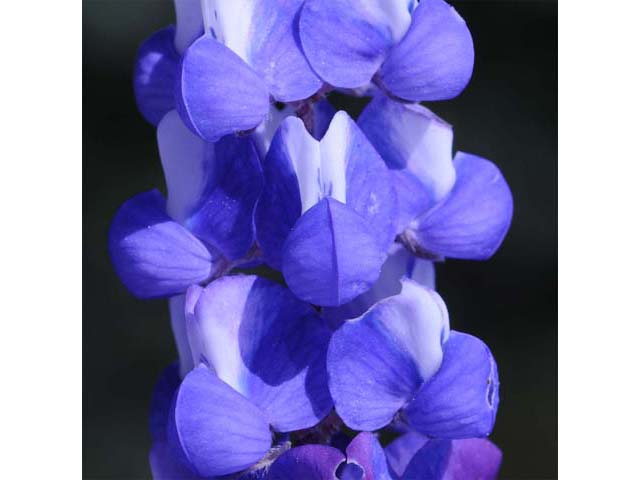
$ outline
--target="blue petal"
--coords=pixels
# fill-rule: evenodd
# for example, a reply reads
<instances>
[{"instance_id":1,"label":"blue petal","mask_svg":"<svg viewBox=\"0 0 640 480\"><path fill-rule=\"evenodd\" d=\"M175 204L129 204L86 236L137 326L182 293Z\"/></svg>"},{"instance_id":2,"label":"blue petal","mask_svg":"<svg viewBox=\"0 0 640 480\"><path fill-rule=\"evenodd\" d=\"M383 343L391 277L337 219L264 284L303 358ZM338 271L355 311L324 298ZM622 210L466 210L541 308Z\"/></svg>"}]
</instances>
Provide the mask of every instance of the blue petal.
<instances>
[{"instance_id":1,"label":"blue petal","mask_svg":"<svg viewBox=\"0 0 640 480\"><path fill-rule=\"evenodd\" d=\"M391 480L384 451L375 435L368 432L361 432L351 441L346 450L347 462L356 464L363 468L364 474L361 480ZM341 479L344 480L344 475Z\"/></svg>"},{"instance_id":2,"label":"blue petal","mask_svg":"<svg viewBox=\"0 0 640 480\"><path fill-rule=\"evenodd\" d=\"M262 458L269 450L272 440L268 422L261 410L221 380L205 366L200 366L189 373L182 382L176 395L174 411L170 418L169 440L184 461L197 474L203 476L223 475L237 472L251 466Z\"/></svg>"},{"instance_id":3,"label":"blue petal","mask_svg":"<svg viewBox=\"0 0 640 480\"><path fill-rule=\"evenodd\" d=\"M280 456L273 464L266 479L271 480L336 480L334 473L338 467L345 459L344 455L337 449L326 445L305 445L289 450Z\"/></svg>"},{"instance_id":4,"label":"blue petal","mask_svg":"<svg viewBox=\"0 0 640 480\"><path fill-rule=\"evenodd\" d=\"M442 359L442 344L448 336L448 317L445 306L436 292L428 290L408 280L404 280L402 293L378 303L360 318L345 323L335 332L330 342L327 358L327 367L329 374L329 386L338 414L350 428L369 431L386 426L394 416L419 389L423 381L431 377L439 369Z\"/></svg>"},{"instance_id":5,"label":"blue petal","mask_svg":"<svg viewBox=\"0 0 640 480\"><path fill-rule=\"evenodd\" d=\"M380 154L389 168L410 173L419 180L425 190L420 199L422 203L422 211L425 211L443 198L453 187L456 175L452 159L453 131L451 126L439 118L429 110L418 104L403 104L379 95L372 100L359 117L358 124L369 140Z\"/></svg>"},{"instance_id":6,"label":"blue petal","mask_svg":"<svg viewBox=\"0 0 640 480\"><path fill-rule=\"evenodd\" d=\"M401 38L408 27L411 19L407 1L369 0L306 0L300 14L300 37L304 51L314 70L328 83L336 87L349 88L360 87L368 83L381 65L393 44Z\"/></svg>"},{"instance_id":7,"label":"blue petal","mask_svg":"<svg viewBox=\"0 0 640 480\"><path fill-rule=\"evenodd\" d=\"M210 24L217 39L233 51L263 77L273 97L279 101L287 102L305 99L320 89L322 82L313 71L307 61L299 44L297 15L303 0L235 0L231 2L213 2L205 1L205 21Z\"/></svg>"},{"instance_id":8,"label":"blue petal","mask_svg":"<svg viewBox=\"0 0 640 480\"><path fill-rule=\"evenodd\" d=\"M298 36L298 12L304 0L270 0L256 2L252 20L253 34L248 36L247 41L251 41L251 49L249 63L265 80L273 97L278 101L289 102L304 99L311 96L319 90L323 83L321 79L314 73L303 53Z\"/></svg>"},{"instance_id":9,"label":"blue petal","mask_svg":"<svg viewBox=\"0 0 640 480\"><path fill-rule=\"evenodd\" d=\"M324 99L314 103L313 106L314 116L313 135L315 139L320 140L326 133L333 118L336 113L336 110L328 100Z\"/></svg>"},{"instance_id":10,"label":"blue petal","mask_svg":"<svg viewBox=\"0 0 640 480\"><path fill-rule=\"evenodd\" d=\"M228 134L252 129L258 126L268 114L269 106L269 93L264 80L233 52L209 35L205 35L193 43L185 52L182 62L176 90L178 112L185 123L192 131L205 140L213 142Z\"/></svg>"},{"instance_id":11,"label":"blue petal","mask_svg":"<svg viewBox=\"0 0 640 480\"><path fill-rule=\"evenodd\" d=\"M488 347L480 340L470 335L452 331L449 339L445 345L442 365L438 371L420 390L404 412L405 417L411 428L427 436L437 438L461 438L482 437L490 434L494 424L499 402L499 382L496 364Z\"/></svg>"},{"instance_id":12,"label":"blue petal","mask_svg":"<svg viewBox=\"0 0 640 480\"><path fill-rule=\"evenodd\" d=\"M224 254L229 260L236 260L246 255L253 244L255 236L254 227L254 212L263 184L263 179L259 157L252 140L247 137L238 137L230 135L221 139L213 146L215 155L207 165L206 182L200 201L186 222L189 229L202 240Z\"/></svg>"},{"instance_id":13,"label":"blue petal","mask_svg":"<svg viewBox=\"0 0 640 480\"><path fill-rule=\"evenodd\" d=\"M195 40L203 34L204 30L202 11L200 0L174 0L176 15L175 47L178 53L183 54L187 47Z\"/></svg>"},{"instance_id":14,"label":"blue petal","mask_svg":"<svg viewBox=\"0 0 640 480\"><path fill-rule=\"evenodd\" d=\"M402 41L393 48L380 69L378 81L381 86L395 96L406 100L417 101L430 101L450 99L458 95L468 84L473 70L474 58L473 40L466 24L454 8L442 0L422 0L413 13L411 26Z\"/></svg>"},{"instance_id":15,"label":"blue petal","mask_svg":"<svg viewBox=\"0 0 640 480\"><path fill-rule=\"evenodd\" d=\"M328 196L347 205L363 218L371 235L378 239L380 250L387 250L395 235L395 191L384 163L356 125L345 112L338 112L334 116L323 138L319 141L315 140L298 117L286 117L276 134L264 162L266 186L257 211L256 220L258 240L268 264L277 269L282 269L282 250L287 237L299 216L318 204L321 199ZM324 267L332 269L332 264Z\"/></svg>"},{"instance_id":16,"label":"blue petal","mask_svg":"<svg viewBox=\"0 0 640 480\"><path fill-rule=\"evenodd\" d=\"M453 161L458 175L453 189L444 200L422 216L408 229L408 237L420 250L447 257L478 260L483 260L492 256L501 244L510 226L513 210L513 199L509 188L499 169L491 162L480 157L459 152Z\"/></svg>"},{"instance_id":17,"label":"blue petal","mask_svg":"<svg viewBox=\"0 0 640 480\"><path fill-rule=\"evenodd\" d=\"M153 480L206 480L192 472L187 466L180 462L179 458L174 452L167 441L163 441L154 442L151 449L149 457L150 467ZM214 480L211 476L208 480Z\"/></svg>"},{"instance_id":18,"label":"blue petal","mask_svg":"<svg viewBox=\"0 0 640 480\"><path fill-rule=\"evenodd\" d=\"M216 371L218 377L261 408L271 425L278 431L290 431L312 427L328 414L332 407L332 401L328 392L325 363L329 332L312 307L298 300L282 286L256 276L232 276L219 279L204 289L197 302L193 319L188 325L190 341L195 360L203 361Z\"/></svg>"},{"instance_id":19,"label":"blue petal","mask_svg":"<svg viewBox=\"0 0 640 480\"><path fill-rule=\"evenodd\" d=\"M109 249L115 269L122 281L133 294L140 298L164 297L183 293L192 284L205 281L215 275L220 257L208 249L186 229L166 215L164 198L156 189L136 196L124 203L113 220L109 235Z\"/></svg>"},{"instance_id":20,"label":"blue petal","mask_svg":"<svg viewBox=\"0 0 640 480\"><path fill-rule=\"evenodd\" d=\"M184 377L189 371L193 369L194 365L192 358L192 353L189 344L187 333L185 313L185 295L179 295L169 298L169 307L172 330L178 353L180 378Z\"/></svg>"},{"instance_id":21,"label":"blue petal","mask_svg":"<svg viewBox=\"0 0 640 480\"><path fill-rule=\"evenodd\" d=\"M296 223L283 248L282 272L289 288L300 298L310 303L323 306L338 306L351 300L371 287L380 275L380 270L386 256L368 223L352 209L330 197L326 197L305 213Z\"/></svg>"},{"instance_id":22,"label":"blue petal","mask_svg":"<svg viewBox=\"0 0 640 480\"><path fill-rule=\"evenodd\" d=\"M288 235L302 212L301 194L294 166L295 157L299 154L305 155L307 147L306 136L301 134L304 130L304 126L300 120L293 117L287 117L276 132L263 164L265 185L256 209L256 236L266 263L274 269L281 270L282 249ZM300 139L300 143L295 143L290 139Z\"/></svg>"},{"instance_id":23,"label":"blue petal","mask_svg":"<svg viewBox=\"0 0 640 480\"><path fill-rule=\"evenodd\" d=\"M409 432L400 436L388 445L384 449L390 471L394 479L401 479L409 463L415 455L427 442L428 438L421 435L415 432Z\"/></svg>"},{"instance_id":24,"label":"blue petal","mask_svg":"<svg viewBox=\"0 0 640 480\"><path fill-rule=\"evenodd\" d=\"M447 479L455 480L455 477L448 477L447 470L452 451L452 442L449 440L435 439L427 442L416 454L407 465L401 480L421 480L426 479L443 480ZM465 480L468 478L479 478L477 477L464 477ZM462 478L457 480L463 480Z\"/></svg>"},{"instance_id":25,"label":"blue petal","mask_svg":"<svg viewBox=\"0 0 640 480\"><path fill-rule=\"evenodd\" d=\"M174 395L181 381L178 363L174 362L163 370L162 374L155 384L152 396L150 410L149 423L151 435L154 442L159 441L166 440L167 435L166 428L170 413Z\"/></svg>"},{"instance_id":26,"label":"blue petal","mask_svg":"<svg viewBox=\"0 0 640 480\"><path fill-rule=\"evenodd\" d=\"M374 231L383 249L387 250L393 241L396 231L395 213L396 207L396 194L387 168L376 150L370 143L357 125L346 112L340 111L335 115L327 132L321 142L323 160L336 164L344 163L346 167L346 204L362 216Z\"/></svg>"},{"instance_id":27,"label":"blue petal","mask_svg":"<svg viewBox=\"0 0 640 480\"><path fill-rule=\"evenodd\" d=\"M263 183L260 161L253 141L247 137L226 136L214 144L208 143L196 136L184 124L176 111L170 111L158 126L158 143L168 190L167 211L176 220L184 224L198 237L224 254L227 259L234 260L241 258L247 253L254 241L254 229L253 214Z\"/></svg>"},{"instance_id":28,"label":"blue petal","mask_svg":"<svg viewBox=\"0 0 640 480\"><path fill-rule=\"evenodd\" d=\"M435 272L432 262L416 258L399 244L394 244L390 253L382 267L380 277L370 289L349 302L336 308L323 308L323 317L335 324L347 319L356 318L364 313L377 302L386 298L399 294L401 290L401 278L408 278L435 290Z\"/></svg>"},{"instance_id":29,"label":"blue petal","mask_svg":"<svg viewBox=\"0 0 640 480\"><path fill-rule=\"evenodd\" d=\"M407 467L403 480L420 480L427 478L454 480L465 480L469 479L492 480L497 478L502 457L500 450L487 439L464 439L460 440L431 440L421 449L415 455Z\"/></svg>"},{"instance_id":30,"label":"blue petal","mask_svg":"<svg viewBox=\"0 0 640 480\"><path fill-rule=\"evenodd\" d=\"M134 71L134 90L136 102L139 110L148 122L157 126L166 113L175 108L174 90L179 68L180 57L175 49L174 42L175 28L170 26L155 33L144 42L138 50Z\"/></svg>"}]
</instances>

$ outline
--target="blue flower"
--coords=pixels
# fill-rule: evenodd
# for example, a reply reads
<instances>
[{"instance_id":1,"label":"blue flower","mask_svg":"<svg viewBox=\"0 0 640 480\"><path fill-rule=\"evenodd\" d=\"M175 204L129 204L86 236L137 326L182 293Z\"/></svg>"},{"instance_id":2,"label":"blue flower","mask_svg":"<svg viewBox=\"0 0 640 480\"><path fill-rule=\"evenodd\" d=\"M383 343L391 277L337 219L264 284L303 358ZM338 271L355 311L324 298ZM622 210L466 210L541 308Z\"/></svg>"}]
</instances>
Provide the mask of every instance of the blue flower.
<instances>
[{"instance_id":1,"label":"blue flower","mask_svg":"<svg viewBox=\"0 0 640 480\"><path fill-rule=\"evenodd\" d=\"M310 67L299 44L297 29L297 14L304 0L236 0L232 2L215 0L202 0L202 5L194 1L176 1L177 27L168 27L151 36L141 47L138 54L134 76L134 88L139 109L150 123L155 124L172 108L177 108L185 124L195 133L204 139L213 142L228 134L254 129L269 116L272 101L295 102L307 99L319 91L323 83Z\"/></svg>"},{"instance_id":2,"label":"blue flower","mask_svg":"<svg viewBox=\"0 0 640 480\"><path fill-rule=\"evenodd\" d=\"M370 288L378 278L380 270L395 236L395 193L385 164L357 126L345 112L337 112L324 136L319 142L308 133L300 119L289 117L284 120L275 135L263 164L265 179L265 187L256 211L256 225L257 239L266 263L275 269L282 271L288 286L298 297L310 303L325 306L336 306L347 302Z\"/></svg>"},{"instance_id":3,"label":"blue flower","mask_svg":"<svg viewBox=\"0 0 640 480\"><path fill-rule=\"evenodd\" d=\"M186 129L173 110L166 115L158 129L158 140L168 191L168 201L156 189L140 194L125 202L114 217L109 234L109 249L114 266L122 281L133 294L140 298L164 297L184 293L190 285L206 282L224 272L235 262L242 261L254 243L253 213L263 182L258 155L251 139L228 136L213 144L205 143Z\"/></svg>"},{"instance_id":4,"label":"blue flower","mask_svg":"<svg viewBox=\"0 0 640 480\"><path fill-rule=\"evenodd\" d=\"M337 307L324 307L321 314L332 325L337 327L345 320L359 317L377 302L400 293L402 286L401 279L406 278L435 290L435 267L433 261L417 258L399 243L394 243L389 251L389 255L382 267L380 276L371 288L349 302Z\"/></svg>"},{"instance_id":5,"label":"blue flower","mask_svg":"<svg viewBox=\"0 0 640 480\"><path fill-rule=\"evenodd\" d=\"M498 447L487 439L472 438L456 440L431 439L411 431L399 437L385 448L385 452L390 472L394 480L465 480L469 479L484 480L493 480L497 478L502 458L502 454Z\"/></svg>"},{"instance_id":6,"label":"blue flower","mask_svg":"<svg viewBox=\"0 0 640 480\"><path fill-rule=\"evenodd\" d=\"M455 9L442 0L423 0L418 3L414 0L306 0L300 14L300 37L305 54L316 73L326 82L335 87L354 89L367 86L372 81L389 95L411 101L442 100L455 97L465 88L471 76L474 60L473 42L467 26Z\"/></svg>"},{"instance_id":7,"label":"blue flower","mask_svg":"<svg viewBox=\"0 0 640 480\"><path fill-rule=\"evenodd\" d=\"M509 188L500 170L492 162L474 155L458 152L452 160L453 128L420 104L401 104L380 95L372 100L359 117L358 124L390 168L398 198L398 231L404 244L414 253L434 259L445 257L480 260L490 258L499 247L509 228L513 212L513 199Z\"/></svg>"},{"instance_id":8,"label":"blue flower","mask_svg":"<svg viewBox=\"0 0 640 480\"><path fill-rule=\"evenodd\" d=\"M238 275L225 277L215 281L205 288L194 286L188 291L186 305L187 331L194 362L197 366L180 382L175 367L168 372L169 378L158 383L152 411L152 432L154 436L154 451L169 452L169 459L153 453L154 478L163 478L163 472L173 469L182 469L197 478L221 476L251 468L271 452L273 447L272 432L289 432L313 427L330 412L332 403L327 386L325 359L330 332L312 307L299 301L283 287L259 277Z\"/></svg>"},{"instance_id":9,"label":"blue flower","mask_svg":"<svg viewBox=\"0 0 640 480\"><path fill-rule=\"evenodd\" d=\"M345 322L332 336L327 355L329 386L336 410L347 426L356 430L373 431L394 423L396 427L407 428L433 438L456 439L487 436L493 428L499 401L498 390L499 384L496 364L487 346L475 337L450 330L446 306L437 293L410 280L404 279L401 293L379 302L359 318Z\"/></svg>"},{"instance_id":10,"label":"blue flower","mask_svg":"<svg viewBox=\"0 0 640 480\"><path fill-rule=\"evenodd\" d=\"M363 480L367 479L378 480L391 480L384 452L377 439L372 433L364 432L357 435L346 448L344 453L338 449L331 446L310 444L294 448L285 452L274 462L267 475L267 480Z\"/></svg>"}]
</instances>

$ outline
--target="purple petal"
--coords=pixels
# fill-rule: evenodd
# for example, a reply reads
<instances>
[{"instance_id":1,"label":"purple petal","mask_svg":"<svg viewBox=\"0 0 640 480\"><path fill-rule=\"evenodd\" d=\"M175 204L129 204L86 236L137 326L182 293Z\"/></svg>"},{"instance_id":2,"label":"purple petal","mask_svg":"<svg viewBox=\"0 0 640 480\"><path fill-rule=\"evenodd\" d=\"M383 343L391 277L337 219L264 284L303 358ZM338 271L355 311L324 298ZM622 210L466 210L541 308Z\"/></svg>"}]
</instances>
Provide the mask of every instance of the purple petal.
<instances>
[{"instance_id":1,"label":"purple petal","mask_svg":"<svg viewBox=\"0 0 640 480\"><path fill-rule=\"evenodd\" d=\"M169 298L169 307L172 330L178 353L180 378L184 377L194 366L192 355L187 334L185 314L185 295L180 295ZM197 286L195 287L202 288Z\"/></svg>"},{"instance_id":2,"label":"purple petal","mask_svg":"<svg viewBox=\"0 0 640 480\"><path fill-rule=\"evenodd\" d=\"M500 246L510 226L513 210L513 199L509 188L499 169L491 162L480 157L458 152L454 160L457 176L455 186L446 199L416 220L415 224L406 233L411 242L416 244L420 250L447 257L480 260L490 258Z\"/></svg>"},{"instance_id":3,"label":"purple petal","mask_svg":"<svg viewBox=\"0 0 640 480\"><path fill-rule=\"evenodd\" d=\"M300 37L304 51L314 70L328 83L336 87L351 88L360 87L368 83L381 65L393 44L403 36L410 23L410 12L407 2L380 0L306 0L300 14Z\"/></svg>"},{"instance_id":4,"label":"purple petal","mask_svg":"<svg viewBox=\"0 0 640 480\"><path fill-rule=\"evenodd\" d=\"M382 267L380 276L371 288L351 301L336 308L327 307L323 309L323 317L335 324L347 319L355 318L363 314L378 301L399 294L401 290L401 278L408 278L432 289L435 289L435 272L432 262L416 258L399 244L394 244L390 254Z\"/></svg>"},{"instance_id":5,"label":"purple petal","mask_svg":"<svg viewBox=\"0 0 640 480\"><path fill-rule=\"evenodd\" d=\"M327 358L327 367L329 374L329 387L338 413L349 428L370 431L386 426L394 416L419 389L423 381L431 377L439 369L442 359L442 344L448 336L448 317L444 304L436 292L424 288L408 280L404 280L401 294L379 302L361 317L343 324L334 334L330 342Z\"/></svg>"},{"instance_id":6,"label":"purple petal","mask_svg":"<svg viewBox=\"0 0 640 480\"><path fill-rule=\"evenodd\" d=\"M169 439L175 451L179 452L181 458L193 471L202 476L224 475L240 471L259 461L269 450L272 440L268 422L261 410L221 380L206 367L200 366L190 372L183 381L176 395L174 411L170 418Z\"/></svg>"},{"instance_id":7,"label":"purple petal","mask_svg":"<svg viewBox=\"0 0 640 480\"><path fill-rule=\"evenodd\" d=\"M134 70L134 90L136 102L139 110L146 120L150 123L157 126L167 112L175 108L174 90L179 68L180 57L174 46L175 27L170 26L155 33L144 42L140 47L137 54Z\"/></svg>"},{"instance_id":8,"label":"purple petal","mask_svg":"<svg viewBox=\"0 0 640 480\"><path fill-rule=\"evenodd\" d=\"M396 207L396 194L387 168L377 152L354 121L349 116L346 112L340 111L335 115L327 132L321 142L323 157L333 164L343 161L346 166L346 204L362 216L374 231L383 249L387 250L393 241L396 231L395 213Z\"/></svg>"},{"instance_id":9,"label":"purple petal","mask_svg":"<svg viewBox=\"0 0 640 480\"><path fill-rule=\"evenodd\" d=\"M492 480L497 479L502 459L502 453L499 448L487 439L472 439L453 440L452 444L452 450L447 470L447 480L465 480L471 478L482 480Z\"/></svg>"},{"instance_id":10,"label":"purple petal","mask_svg":"<svg viewBox=\"0 0 640 480\"><path fill-rule=\"evenodd\" d=\"M185 123L192 131L205 140L213 142L228 134L255 128L265 119L269 109L269 92L263 79L232 51L209 35L204 35L193 43L186 51L183 58L176 89L178 112Z\"/></svg>"},{"instance_id":11,"label":"purple petal","mask_svg":"<svg viewBox=\"0 0 640 480\"><path fill-rule=\"evenodd\" d=\"M151 435L154 442L162 441L166 440L167 432L167 425L174 395L179 386L181 381L178 363L174 362L163 370L161 375L155 384L151 400L149 422Z\"/></svg>"},{"instance_id":12,"label":"purple petal","mask_svg":"<svg viewBox=\"0 0 640 480\"><path fill-rule=\"evenodd\" d=\"M122 281L133 294L140 298L164 297L183 293L191 284L203 282L212 277L217 271L216 263L221 259L206 247L186 229L166 215L164 198L156 189L136 196L124 203L114 218L109 235L109 249L114 267Z\"/></svg>"},{"instance_id":13,"label":"purple petal","mask_svg":"<svg viewBox=\"0 0 640 480\"><path fill-rule=\"evenodd\" d=\"M187 226L196 236L224 254L227 259L234 260L241 258L247 253L254 241L253 213L263 182L258 154L251 139L226 136L214 144L208 143L196 136L184 125L177 112L173 111L165 116L158 128L158 143L168 189L167 211L176 220Z\"/></svg>"},{"instance_id":14,"label":"purple petal","mask_svg":"<svg viewBox=\"0 0 640 480\"><path fill-rule=\"evenodd\" d=\"M468 84L473 70L474 58L473 40L466 24L454 8L442 0L422 0L413 13L411 25L405 36L390 52L379 72L379 83L394 96L413 101L430 101L450 99L458 95Z\"/></svg>"},{"instance_id":15,"label":"purple petal","mask_svg":"<svg viewBox=\"0 0 640 480\"><path fill-rule=\"evenodd\" d=\"M304 155L309 147L302 122L294 117L287 117L277 130L263 164L265 185L256 209L256 235L266 263L275 269L280 270L282 259L282 249L288 235L302 212L301 194L294 164L298 155Z\"/></svg>"},{"instance_id":16,"label":"purple petal","mask_svg":"<svg viewBox=\"0 0 640 480\"><path fill-rule=\"evenodd\" d=\"M304 55L298 37L298 12L304 0L265 0L258 2L253 2L255 6L252 17L252 34L247 37L247 41L251 42L251 50L249 63L265 80L273 97L278 101L289 102L304 99L311 96L319 90L323 83L321 79L315 74Z\"/></svg>"},{"instance_id":17,"label":"purple petal","mask_svg":"<svg viewBox=\"0 0 640 480\"><path fill-rule=\"evenodd\" d=\"M204 289L195 306L195 315L188 325L190 343L195 360L203 361L216 371L218 377L263 410L271 425L278 431L291 431L312 427L328 414L332 407L332 401L328 392L325 363L329 332L312 307L298 300L282 286L256 276L232 276L219 279Z\"/></svg>"},{"instance_id":18,"label":"purple petal","mask_svg":"<svg viewBox=\"0 0 640 480\"><path fill-rule=\"evenodd\" d=\"M486 480L493 480L497 478L502 458L502 454L499 448L486 439L474 439L456 440L431 440L421 449L415 455L407 467L403 480L421 480L425 478L436 478L446 480L465 480L469 479Z\"/></svg>"},{"instance_id":19,"label":"purple petal","mask_svg":"<svg viewBox=\"0 0 640 480\"><path fill-rule=\"evenodd\" d=\"M313 95L322 86L322 82L308 64L298 40L298 12L304 0L237 0L220 2L205 0L204 5L205 22L210 25L217 39L235 53L258 73L266 82L273 97L278 101L289 102L304 99Z\"/></svg>"},{"instance_id":20,"label":"purple petal","mask_svg":"<svg viewBox=\"0 0 640 480\"><path fill-rule=\"evenodd\" d=\"M338 450L332 447L324 445L305 445L289 450L280 456L273 464L266 479L271 480L336 480L335 473L338 467L345 459L344 455Z\"/></svg>"},{"instance_id":21,"label":"purple petal","mask_svg":"<svg viewBox=\"0 0 640 480\"><path fill-rule=\"evenodd\" d=\"M336 110L328 100L323 99L313 104L314 116L313 135L315 139L320 140L326 133L333 118L336 113Z\"/></svg>"},{"instance_id":22,"label":"purple petal","mask_svg":"<svg viewBox=\"0 0 640 480\"><path fill-rule=\"evenodd\" d=\"M421 480L425 479L444 480L449 480L447 473L448 464L452 453L452 440L434 439L428 441L414 456L408 464L401 479L404 480Z\"/></svg>"},{"instance_id":23,"label":"purple petal","mask_svg":"<svg viewBox=\"0 0 640 480\"><path fill-rule=\"evenodd\" d=\"M344 204L330 197L326 197L306 212L297 222L289 235L283 248L282 272L289 287L298 297L310 303L325 306L338 306L351 300L371 287L380 275L380 270L385 258L385 251L380 248L379 240L363 217Z\"/></svg>"},{"instance_id":24,"label":"purple petal","mask_svg":"<svg viewBox=\"0 0 640 480\"><path fill-rule=\"evenodd\" d=\"M389 468L392 473L394 478L401 479L409 463L418 451L428 442L428 438L421 435L415 432L409 432L402 435L389 444L384 450Z\"/></svg>"},{"instance_id":25,"label":"purple petal","mask_svg":"<svg viewBox=\"0 0 640 480\"><path fill-rule=\"evenodd\" d=\"M167 442L163 440L154 442L151 449L149 457L150 466L153 480L204 480L203 477L197 475L184 465L175 454L173 450Z\"/></svg>"},{"instance_id":26,"label":"purple petal","mask_svg":"<svg viewBox=\"0 0 640 480\"><path fill-rule=\"evenodd\" d=\"M453 132L452 127L423 106L416 104L403 104L379 95L372 100L358 118L358 124L369 140L380 154L389 168L410 173L418 179L424 188L424 192L421 196L422 212L442 199L453 187L456 175L452 159Z\"/></svg>"},{"instance_id":27,"label":"purple petal","mask_svg":"<svg viewBox=\"0 0 640 480\"><path fill-rule=\"evenodd\" d=\"M384 451L375 435L368 432L360 432L352 441L346 449L347 463L354 463L360 466L364 472L364 476L360 477L363 480L391 480ZM340 480L345 480L343 475Z\"/></svg>"},{"instance_id":28,"label":"purple petal","mask_svg":"<svg viewBox=\"0 0 640 480\"><path fill-rule=\"evenodd\" d=\"M441 367L433 377L423 385L415 397L404 411L405 418L412 429L430 437L455 439L488 436L492 431L499 403L499 382L496 364L488 347L480 340L473 336L457 332L452 332L444 348L444 355Z\"/></svg>"},{"instance_id":29,"label":"purple petal","mask_svg":"<svg viewBox=\"0 0 640 480\"><path fill-rule=\"evenodd\" d=\"M204 29L200 0L174 0L176 15L175 47L178 53L183 54L187 47L195 40L203 34Z\"/></svg>"},{"instance_id":30,"label":"purple petal","mask_svg":"<svg viewBox=\"0 0 640 480\"><path fill-rule=\"evenodd\" d=\"M257 210L256 221L259 242L268 264L277 269L282 269L282 251L286 240L299 216L314 207L323 198L330 197L348 206L363 219L370 236L377 239L380 250L387 250L395 235L395 192L384 163L356 125L345 112L338 112L334 116L323 138L319 142L308 132L300 118L287 117L276 133L264 163L266 185ZM333 269L334 261L323 262L325 269ZM355 230L363 222L356 220ZM366 290L370 285L363 285L362 291ZM326 213L321 221L328 220ZM307 236L306 244L312 243ZM335 285L326 285L331 290Z\"/></svg>"},{"instance_id":31,"label":"purple petal","mask_svg":"<svg viewBox=\"0 0 640 480\"><path fill-rule=\"evenodd\" d=\"M230 260L236 260L245 256L254 243L254 212L263 184L263 179L259 157L252 140L247 137L240 138L233 135L222 137L213 147L215 155L207 165L206 182L200 201L186 222L190 230L201 239L222 253Z\"/></svg>"}]
</instances>

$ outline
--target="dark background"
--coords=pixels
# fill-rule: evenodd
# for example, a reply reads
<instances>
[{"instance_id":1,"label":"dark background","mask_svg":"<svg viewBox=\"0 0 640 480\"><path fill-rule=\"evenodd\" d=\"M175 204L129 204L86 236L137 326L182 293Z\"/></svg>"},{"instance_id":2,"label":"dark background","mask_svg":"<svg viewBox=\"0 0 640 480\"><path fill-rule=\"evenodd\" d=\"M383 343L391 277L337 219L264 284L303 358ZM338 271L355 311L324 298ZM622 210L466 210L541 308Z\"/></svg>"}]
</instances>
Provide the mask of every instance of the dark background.
<instances>
[{"instance_id":1,"label":"dark background","mask_svg":"<svg viewBox=\"0 0 640 480\"><path fill-rule=\"evenodd\" d=\"M452 327L483 337L494 352L500 370L501 404L493 439L505 452L501 479L544 479L557 477L557 4L550 1L451 1L468 23L475 41L476 65L470 85L456 100L428 105L455 127L456 148L492 159L502 170L513 191L515 206L513 225L501 249L489 262L448 261L438 267L438 288L449 307ZM83 469L85 478L149 478L147 455L150 442L147 427L147 407L154 382L164 366L176 358L165 301L136 301L121 285L110 267L106 246L108 223L121 203L136 193L164 185L153 130L136 111L131 85L132 67L137 45L149 35L174 20L171 1L95 0L83 2L83 319ZM357 114L363 103L357 101L347 107L351 114Z\"/></svg>"}]
</instances>

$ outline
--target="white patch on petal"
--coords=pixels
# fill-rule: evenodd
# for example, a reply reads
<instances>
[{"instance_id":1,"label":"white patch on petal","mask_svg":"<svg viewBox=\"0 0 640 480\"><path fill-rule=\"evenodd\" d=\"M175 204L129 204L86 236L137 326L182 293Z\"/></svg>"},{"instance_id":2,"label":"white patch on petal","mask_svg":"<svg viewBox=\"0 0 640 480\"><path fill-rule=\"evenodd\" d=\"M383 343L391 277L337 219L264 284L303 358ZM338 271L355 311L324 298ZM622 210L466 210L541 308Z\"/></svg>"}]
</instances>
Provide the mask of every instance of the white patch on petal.
<instances>
[{"instance_id":1,"label":"white patch on petal","mask_svg":"<svg viewBox=\"0 0 640 480\"><path fill-rule=\"evenodd\" d=\"M187 332L195 366L203 362L216 373L218 377L239 393L246 394L245 388L246 368L242 359L239 341L239 329L242 322L242 316L249 291L254 280L247 276L237 295L217 295L214 301L210 302L202 295L195 307L195 315L187 315Z\"/></svg>"},{"instance_id":2,"label":"white patch on petal","mask_svg":"<svg viewBox=\"0 0 640 480\"><path fill-rule=\"evenodd\" d=\"M329 196L343 203L346 203L346 167L350 143L351 120L346 112L340 111L335 114L325 135L320 142L321 156L321 173L323 192L325 196Z\"/></svg>"},{"instance_id":3,"label":"white patch on petal","mask_svg":"<svg viewBox=\"0 0 640 480\"><path fill-rule=\"evenodd\" d=\"M285 106L282 110L278 110L274 105L270 105L268 117L254 130L253 137L261 157L264 158L269 148L274 135L277 129L285 118L296 114L294 110L290 105Z\"/></svg>"},{"instance_id":4,"label":"white patch on petal","mask_svg":"<svg viewBox=\"0 0 640 480\"><path fill-rule=\"evenodd\" d=\"M205 27L211 29L218 40L232 50L241 58L248 63L251 46L252 32L252 21L255 8L258 0L202 0L202 8Z\"/></svg>"},{"instance_id":5,"label":"white patch on petal","mask_svg":"<svg viewBox=\"0 0 640 480\"><path fill-rule=\"evenodd\" d=\"M436 373L442 362L442 347L449 335L449 318L446 306L440 296L433 290L426 288L411 280L403 279L401 293L382 302L378 305L386 304L388 315L385 325L410 353L414 359L423 380L427 380Z\"/></svg>"},{"instance_id":6,"label":"white patch on petal","mask_svg":"<svg viewBox=\"0 0 640 480\"><path fill-rule=\"evenodd\" d=\"M361 3L375 21L384 24L389 30L394 41L396 42L400 41L407 31L411 23L411 14L416 2L415 0L365 0Z\"/></svg>"},{"instance_id":7,"label":"white patch on petal","mask_svg":"<svg viewBox=\"0 0 640 480\"><path fill-rule=\"evenodd\" d=\"M163 118L158 126L157 133L158 146L167 186L167 213L177 222L184 223L192 209L200 199L202 191L206 185L206 162L213 159L214 152L211 146L195 135L186 127L175 110L172 110Z\"/></svg>"},{"instance_id":8,"label":"white patch on petal","mask_svg":"<svg viewBox=\"0 0 640 480\"><path fill-rule=\"evenodd\" d=\"M315 205L322 196L322 190L320 178L321 163L320 144L307 131L302 121L297 118L293 118L282 124L283 134L286 139L286 143L287 151L297 178L298 182L303 213Z\"/></svg>"}]
</instances>

